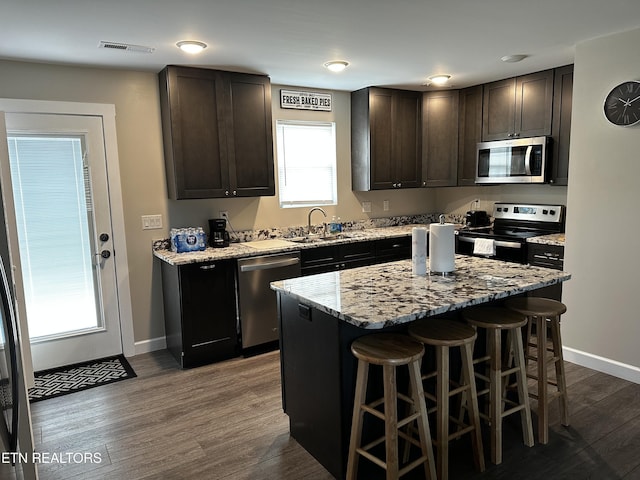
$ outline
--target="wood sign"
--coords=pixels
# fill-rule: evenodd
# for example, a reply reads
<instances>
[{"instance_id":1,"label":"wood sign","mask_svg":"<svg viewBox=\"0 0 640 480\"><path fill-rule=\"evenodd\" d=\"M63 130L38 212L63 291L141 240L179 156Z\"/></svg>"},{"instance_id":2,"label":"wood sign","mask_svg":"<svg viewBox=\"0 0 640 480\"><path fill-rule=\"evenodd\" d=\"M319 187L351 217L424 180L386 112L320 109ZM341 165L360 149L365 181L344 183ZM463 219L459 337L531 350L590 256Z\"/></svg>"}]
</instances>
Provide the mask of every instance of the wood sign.
<instances>
[{"instance_id":1,"label":"wood sign","mask_svg":"<svg viewBox=\"0 0 640 480\"><path fill-rule=\"evenodd\" d=\"M327 93L280 90L281 108L305 110L331 111L332 107L332 95Z\"/></svg>"}]
</instances>

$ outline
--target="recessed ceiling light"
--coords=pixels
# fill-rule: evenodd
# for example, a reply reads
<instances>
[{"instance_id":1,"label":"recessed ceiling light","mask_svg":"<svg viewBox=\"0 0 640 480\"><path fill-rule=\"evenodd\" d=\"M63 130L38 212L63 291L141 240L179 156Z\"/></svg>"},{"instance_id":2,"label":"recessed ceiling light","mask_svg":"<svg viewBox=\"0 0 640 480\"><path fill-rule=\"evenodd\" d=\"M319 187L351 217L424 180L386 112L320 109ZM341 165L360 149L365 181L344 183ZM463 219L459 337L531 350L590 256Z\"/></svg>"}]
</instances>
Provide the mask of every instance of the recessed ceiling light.
<instances>
[{"instance_id":1,"label":"recessed ceiling light","mask_svg":"<svg viewBox=\"0 0 640 480\"><path fill-rule=\"evenodd\" d=\"M508 63L515 63L523 60L523 59L527 57L527 55L523 54L511 54L513 55L508 55L501 57L501 61Z\"/></svg>"},{"instance_id":2,"label":"recessed ceiling light","mask_svg":"<svg viewBox=\"0 0 640 480\"><path fill-rule=\"evenodd\" d=\"M182 51L187 53L194 54L199 53L207 47L207 44L202 42L196 41L181 41L176 44Z\"/></svg>"},{"instance_id":3,"label":"recessed ceiling light","mask_svg":"<svg viewBox=\"0 0 640 480\"><path fill-rule=\"evenodd\" d=\"M340 72L344 70L349 64L348 62L344 61L330 61L323 64L328 69L333 72Z\"/></svg>"},{"instance_id":4,"label":"recessed ceiling light","mask_svg":"<svg viewBox=\"0 0 640 480\"><path fill-rule=\"evenodd\" d=\"M432 83L439 86L443 85L447 83L451 77L451 75L445 74L437 74L439 75L435 75L428 77L428 80Z\"/></svg>"}]
</instances>

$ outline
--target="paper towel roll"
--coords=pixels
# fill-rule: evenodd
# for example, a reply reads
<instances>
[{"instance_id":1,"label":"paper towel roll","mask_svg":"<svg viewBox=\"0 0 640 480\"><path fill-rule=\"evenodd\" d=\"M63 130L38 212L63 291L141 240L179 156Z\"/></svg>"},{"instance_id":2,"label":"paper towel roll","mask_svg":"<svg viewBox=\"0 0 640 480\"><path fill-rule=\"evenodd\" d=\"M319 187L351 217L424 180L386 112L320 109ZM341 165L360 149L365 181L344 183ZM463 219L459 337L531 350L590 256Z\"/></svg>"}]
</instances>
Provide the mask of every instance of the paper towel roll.
<instances>
[{"instance_id":1,"label":"paper towel roll","mask_svg":"<svg viewBox=\"0 0 640 480\"><path fill-rule=\"evenodd\" d=\"M448 223L434 223L430 224L429 235L429 269L431 273L448 273L455 271L455 235L454 224Z\"/></svg>"},{"instance_id":2,"label":"paper towel roll","mask_svg":"<svg viewBox=\"0 0 640 480\"><path fill-rule=\"evenodd\" d=\"M412 273L415 275L426 275L427 268L426 264L427 260L427 229L423 227L414 227L412 230Z\"/></svg>"}]
</instances>

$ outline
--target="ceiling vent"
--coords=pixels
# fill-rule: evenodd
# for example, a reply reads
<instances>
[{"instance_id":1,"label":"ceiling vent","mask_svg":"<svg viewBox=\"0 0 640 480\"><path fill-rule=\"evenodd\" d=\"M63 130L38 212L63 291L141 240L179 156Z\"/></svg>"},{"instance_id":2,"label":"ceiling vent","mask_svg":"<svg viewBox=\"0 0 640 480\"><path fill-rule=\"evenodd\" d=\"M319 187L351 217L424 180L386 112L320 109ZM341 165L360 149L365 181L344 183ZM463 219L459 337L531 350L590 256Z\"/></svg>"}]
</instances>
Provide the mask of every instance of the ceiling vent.
<instances>
[{"instance_id":1,"label":"ceiling vent","mask_svg":"<svg viewBox=\"0 0 640 480\"><path fill-rule=\"evenodd\" d=\"M155 48L144 46L128 44L115 42L100 41L99 48L118 50L137 53L147 53L149 54L154 52Z\"/></svg>"}]
</instances>

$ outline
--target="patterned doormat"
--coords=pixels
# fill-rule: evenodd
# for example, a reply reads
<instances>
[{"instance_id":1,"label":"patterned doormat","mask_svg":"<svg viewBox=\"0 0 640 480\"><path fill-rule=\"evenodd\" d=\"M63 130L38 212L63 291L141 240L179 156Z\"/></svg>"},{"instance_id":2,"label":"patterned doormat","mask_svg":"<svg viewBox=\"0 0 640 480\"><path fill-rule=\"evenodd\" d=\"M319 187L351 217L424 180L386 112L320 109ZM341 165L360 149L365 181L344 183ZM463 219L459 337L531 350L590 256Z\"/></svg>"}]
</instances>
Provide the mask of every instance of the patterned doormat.
<instances>
[{"instance_id":1,"label":"patterned doormat","mask_svg":"<svg viewBox=\"0 0 640 480\"><path fill-rule=\"evenodd\" d=\"M29 397L31 403L52 398L123 380L136 377L134 370L123 355L116 356L60 367L53 369L35 372L35 386L29 389Z\"/></svg>"}]
</instances>

